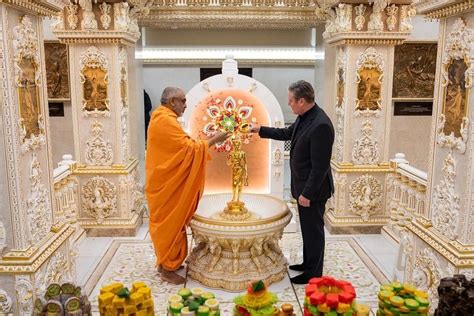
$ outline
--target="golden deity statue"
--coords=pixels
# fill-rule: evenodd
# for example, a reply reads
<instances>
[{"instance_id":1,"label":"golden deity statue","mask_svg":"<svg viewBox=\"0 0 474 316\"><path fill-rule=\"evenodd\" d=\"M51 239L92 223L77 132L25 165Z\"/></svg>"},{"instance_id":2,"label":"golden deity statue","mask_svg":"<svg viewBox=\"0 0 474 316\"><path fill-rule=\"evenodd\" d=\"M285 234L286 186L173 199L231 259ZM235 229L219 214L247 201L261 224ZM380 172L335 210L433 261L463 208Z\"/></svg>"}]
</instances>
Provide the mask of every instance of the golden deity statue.
<instances>
[{"instance_id":1,"label":"golden deity statue","mask_svg":"<svg viewBox=\"0 0 474 316\"><path fill-rule=\"evenodd\" d=\"M230 153L227 159L227 164L232 166L232 200L228 202L226 207L225 212L230 215L241 215L247 213L247 210L244 205L244 202L240 201L240 195L242 191L243 186L248 186L248 178L246 156L245 152L241 148L242 142L239 137L232 138L233 149Z\"/></svg>"}]
</instances>

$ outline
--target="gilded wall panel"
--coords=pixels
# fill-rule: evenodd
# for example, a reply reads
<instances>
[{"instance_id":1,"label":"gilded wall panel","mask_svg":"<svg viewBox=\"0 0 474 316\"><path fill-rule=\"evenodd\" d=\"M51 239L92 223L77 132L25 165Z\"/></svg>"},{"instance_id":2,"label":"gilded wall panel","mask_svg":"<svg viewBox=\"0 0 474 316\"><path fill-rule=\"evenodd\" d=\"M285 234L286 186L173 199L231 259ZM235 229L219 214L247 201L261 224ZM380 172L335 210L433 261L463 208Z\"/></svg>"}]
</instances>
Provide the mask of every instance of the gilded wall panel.
<instances>
[{"instance_id":1,"label":"gilded wall panel","mask_svg":"<svg viewBox=\"0 0 474 316\"><path fill-rule=\"evenodd\" d=\"M434 90L435 75L437 47L437 43L405 43L395 47L393 87L393 98L433 98Z\"/></svg>"},{"instance_id":2,"label":"gilded wall panel","mask_svg":"<svg viewBox=\"0 0 474 316\"><path fill-rule=\"evenodd\" d=\"M69 84L69 78L67 45L55 42L47 42L44 44L45 48L46 76L47 76L48 99L70 99Z\"/></svg>"},{"instance_id":3,"label":"gilded wall panel","mask_svg":"<svg viewBox=\"0 0 474 316\"><path fill-rule=\"evenodd\" d=\"M445 135L449 135L453 132L455 137L461 137L461 127L463 122L463 118L467 116L468 100L468 89L466 89L466 72L469 67L467 63L464 59L454 59L447 65L448 83L444 91L443 104L443 113L446 119L443 131Z\"/></svg>"}]
</instances>

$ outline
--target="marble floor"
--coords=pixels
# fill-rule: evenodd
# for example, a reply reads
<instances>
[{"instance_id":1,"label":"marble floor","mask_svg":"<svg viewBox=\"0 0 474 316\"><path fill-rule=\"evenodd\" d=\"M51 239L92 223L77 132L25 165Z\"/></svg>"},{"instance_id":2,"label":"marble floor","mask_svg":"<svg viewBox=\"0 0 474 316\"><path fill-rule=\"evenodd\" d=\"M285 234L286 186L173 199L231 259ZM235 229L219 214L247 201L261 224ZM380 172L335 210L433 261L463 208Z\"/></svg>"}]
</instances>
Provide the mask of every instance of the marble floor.
<instances>
[{"instance_id":1,"label":"marble floor","mask_svg":"<svg viewBox=\"0 0 474 316\"><path fill-rule=\"evenodd\" d=\"M79 254L77 258L76 265L78 282L89 296L96 314L98 315L97 297L100 287L111 282L123 282L129 286L134 280L140 280L149 284L155 297L156 315L166 316L167 298L170 294L175 294L181 286L171 285L162 281L154 266L155 258L147 227L146 221L135 238L126 237L115 238L109 237L86 237L78 245ZM377 292L380 284L392 279L396 261L397 247L392 242L381 235L331 235L327 232L326 248L324 264L325 274L350 281L356 286L358 302L365 303L375 308L377 304ZM277 295L281 303L286 302L292 303L296 310L296 315L302 315L301 309L304 297L304 286L292 285L288 279L298 273L290 271L286 277L281 281L270 286L270 290ZM290 264L301 262L302 253L301 242L301 236L299 232L288 232L283 235L281 242L282 249ZM237 294L211 289L220 302L222 315L230 316L233 306L232 299ZM189 278L185 286L189 288L198 287L206 288ZM185 268L178 271L182 276L186 275ZM192 246L192 236L188 234Z\"/></svg>"}]
</instances>

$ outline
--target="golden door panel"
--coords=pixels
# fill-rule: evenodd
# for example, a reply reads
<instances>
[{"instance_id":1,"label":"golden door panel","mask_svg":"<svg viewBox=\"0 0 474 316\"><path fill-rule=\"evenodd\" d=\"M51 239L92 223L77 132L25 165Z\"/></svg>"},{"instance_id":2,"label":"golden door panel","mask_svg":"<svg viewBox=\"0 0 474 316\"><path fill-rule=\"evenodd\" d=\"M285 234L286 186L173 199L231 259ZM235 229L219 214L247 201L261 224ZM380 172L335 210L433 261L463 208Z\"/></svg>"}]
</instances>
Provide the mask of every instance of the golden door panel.
<instances>
[{"instance_id":1,"label":"golden door panel","mask_svg":"<svg viewBox=\"0 0 474 316\"><path fill-rule=\"evenodd\" d=\"M107 74L105 70L101 68L94 68L86 67L83 71L84 81L83 86L84 110L89 111L108 111L109 109L107 103L107 79L106 81Z\"/></svg>"},{"instance_id":2,"label":"golden door panel","mask_svg":"<svg viewBox=\"0 0 474 316\"><path fill-rule=\"evenodd\" d=\"M18 90L20 110L20 116L22 120L24 128L26 132L25 139L29 139L33 135L39 135L40 133L39 118L41 114L41 109L39 101L39 90L35 80L37 66L32 58L23 58L19 64L21 70Z\"/></svg>"},{"instance_id":3,"label":"golden door panel","mask_svg":"<svg viewBox=\"0 0 474 316\"><path fill-rule=\"evenodd\" d=\"M343 68L339 68L337 72L337 101L336 106L340 107L342 105L344 97L344 77L343 79L344 74L344 70Z\"/></svg>"},{"instance_id":4,"label":"golden door panel","mask_svg":"<svg viewBox=\"0 0 474 316\"><path fill-rule=\"evenodd\" d=\"M464 60L460 59L458 60L453 60L447 65L448 80L448 84L445 89L444 98L443 113L446 119L444 129L443 131L445 135L449 135L453 132L455 137L461 137L460 131L462 123L462 119L467 115L467 109L468 91L465 86L466 82L465 73L469 66Z\"/></svg>"},{"instance_id":5,"label":"golden door panel","mask_svg":"<svg viewBox=\"0 0 474 316\"><path fill-rule=\"evenodd\" d=\"M393 84L393 98L433 98L436 66L437 43L406 43L395 47L395 58Z\"/></svg>"},{"instance_id":6,"label":"golden door panel","mask_svg":"<svg viewBox=\"0 0 474 316\"><path fill-rule=\"evenodd\" d=\"M44 44L45 48L45 55L48 97L50 99L70 99L69 89L68 62L67 46L64 44L52 42L47 42Z\"/></svg>"},{"instance_id":7,"label":"golden door panel","mask_svg":"<svg viewBox=\"0 0 474 316\"><path fill-rule=\"evenodd\" d=\"M358 103L357 101L357 110L361 111L368 110L374 111L380 109L379 103L381 98L381 85L380 81L381 74L380 70L373 68L361 68L358 73L360 78L358 85L357 94Z\"/></svg>"}]
</instances>

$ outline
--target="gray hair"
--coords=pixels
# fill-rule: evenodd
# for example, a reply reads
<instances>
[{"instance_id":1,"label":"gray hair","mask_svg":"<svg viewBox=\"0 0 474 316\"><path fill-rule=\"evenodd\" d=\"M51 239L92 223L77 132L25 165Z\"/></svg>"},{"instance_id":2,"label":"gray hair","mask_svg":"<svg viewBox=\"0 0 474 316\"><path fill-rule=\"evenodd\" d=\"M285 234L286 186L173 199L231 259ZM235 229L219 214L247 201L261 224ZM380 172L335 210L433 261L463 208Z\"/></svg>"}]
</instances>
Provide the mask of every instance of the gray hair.
<instances>
[{"instance_id":1,"label":"gray hair","mask_svg":"<svg viewBox=\"0 0 474 316\"><path fill-rule=\"evenodd\" d=\"M303 80L299 80L299 81L293 83L289 86L288 90L292 92L296 100L303 98L308 102L310 103L314 103L314 90L312 86L309 82Z\"/></svg>"},{"instance_id":2,"label":"gray hair","mask_svg":"<svg viewBox=\"0 0 474 316\"><path fill-rule=\"evenodd\" d=\"M180 91L182 91L183 90L177 87L167 87L163 90L162 95L160 100L161 104L168 104L171 98L176 97Z\"/></svg>"}]
</instances>

